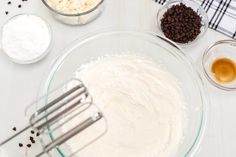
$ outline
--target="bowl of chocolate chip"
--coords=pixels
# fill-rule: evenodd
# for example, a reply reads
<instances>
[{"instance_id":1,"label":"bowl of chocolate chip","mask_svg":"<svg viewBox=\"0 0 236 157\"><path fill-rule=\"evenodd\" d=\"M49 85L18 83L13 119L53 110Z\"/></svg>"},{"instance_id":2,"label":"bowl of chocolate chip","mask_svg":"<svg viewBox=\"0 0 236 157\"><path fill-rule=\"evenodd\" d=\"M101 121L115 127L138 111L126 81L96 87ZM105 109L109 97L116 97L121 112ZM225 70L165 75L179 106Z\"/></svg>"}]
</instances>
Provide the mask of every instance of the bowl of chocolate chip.
<instances>
[{"instance_id":1,"label":"bowl of chocolate chip","mask_svg":"<svg viewBox=\"0 0 236 157\"><path fill-rule=\"evenodd\" d=\"M191 45L195 43L201 38L203 37L206 32L208 28L208 17L206 13L202 7L196 2L192 0L170 0L165 3L159 10L157 14L157 21L158 29L168 38L173 41L182 46Z\"/></svg>"}]
</instances>

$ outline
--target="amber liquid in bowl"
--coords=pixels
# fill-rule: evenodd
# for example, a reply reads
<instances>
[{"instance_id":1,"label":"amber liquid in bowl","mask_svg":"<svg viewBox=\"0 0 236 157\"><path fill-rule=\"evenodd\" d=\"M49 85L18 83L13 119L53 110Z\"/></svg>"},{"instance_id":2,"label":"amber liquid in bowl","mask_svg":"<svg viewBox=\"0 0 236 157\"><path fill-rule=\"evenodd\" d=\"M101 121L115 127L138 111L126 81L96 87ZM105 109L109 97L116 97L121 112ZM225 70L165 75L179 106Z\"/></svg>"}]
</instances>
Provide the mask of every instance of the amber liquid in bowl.
<instances>
[{"instance_id":1,"label":"amber liquid in bowl","mask_svg":"<svg viewBox=\"0 0 236 157\"><path fill-rule=\"evenodd\" d=\"M212 73L213 73L216 80L222 83L228 83L233 82L236 78L236 63L233 61L227 58L220 58L213 62L211 69Z\"/></svg>"}]
</instances>

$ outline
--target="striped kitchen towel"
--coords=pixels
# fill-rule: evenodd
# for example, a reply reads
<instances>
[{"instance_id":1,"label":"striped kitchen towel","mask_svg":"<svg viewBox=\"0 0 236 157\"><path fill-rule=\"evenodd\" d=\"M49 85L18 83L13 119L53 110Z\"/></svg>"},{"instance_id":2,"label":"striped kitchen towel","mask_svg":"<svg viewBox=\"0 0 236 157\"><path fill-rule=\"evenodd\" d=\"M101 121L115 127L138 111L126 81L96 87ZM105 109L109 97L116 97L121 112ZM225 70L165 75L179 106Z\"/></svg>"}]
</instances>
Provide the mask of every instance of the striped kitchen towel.
<instances>
[{"instance_id":1,"label":"striped kitchen towel","mask_svg":"<svg viewBox=\"0 0 236 157\"><path fill-rule=\"evenodd\" d=\"M209 20L209 27L226 35L235 39L236 39L236 0L197 0L205 10L207 12ZM165 0L154 0L157 2L161 4L163 4L167 1Z\"/></svg>"}]
</instances>

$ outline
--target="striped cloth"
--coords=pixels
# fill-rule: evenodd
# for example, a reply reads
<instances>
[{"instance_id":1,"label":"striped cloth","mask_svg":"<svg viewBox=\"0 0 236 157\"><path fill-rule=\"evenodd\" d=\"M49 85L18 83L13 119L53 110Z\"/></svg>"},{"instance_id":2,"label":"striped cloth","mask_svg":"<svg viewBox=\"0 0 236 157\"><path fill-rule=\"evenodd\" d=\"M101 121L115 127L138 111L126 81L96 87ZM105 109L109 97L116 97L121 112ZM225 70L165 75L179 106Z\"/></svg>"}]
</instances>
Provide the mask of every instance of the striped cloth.
<instances>
[{"instance_id":1,"label":"striped cloth","mask_svg":"<svg viewBox=\"0 0 236 157\"><path fill-rule=\"evenodd\" d=\"M236 0L197 0L205 10L207 12L209 20L209 27L212 29L222 33L232 38L236 39ZM155 0L155 2L157 2L161 4L163 4L167 1L165 0Z\"/></svg>"}]
</instances>

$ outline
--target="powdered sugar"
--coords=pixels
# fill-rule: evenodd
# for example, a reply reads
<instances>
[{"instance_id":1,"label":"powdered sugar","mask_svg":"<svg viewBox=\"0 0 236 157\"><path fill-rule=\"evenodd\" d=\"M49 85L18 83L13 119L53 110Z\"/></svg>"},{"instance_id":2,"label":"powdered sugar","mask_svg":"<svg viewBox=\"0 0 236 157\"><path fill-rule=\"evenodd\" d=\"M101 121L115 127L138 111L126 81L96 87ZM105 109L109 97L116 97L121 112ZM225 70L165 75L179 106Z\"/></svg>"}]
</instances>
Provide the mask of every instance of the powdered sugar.
<instances>
[{"instance_id":1,"label":"powdered sugar","mask_svg":"<svg viewBox=\"0 0 236 157\"><path fill-rule=\"evenodd\" d=\"M51 40L51 37L50 30L46 22L39 17L34 15L18 15L10 20L9 22L4 25L2 35L2 47L5 53L14 61L20 63L31 63L40 59L44 56L45 52L48 48L50 44Z\"/></svg>"}]
</instances>

